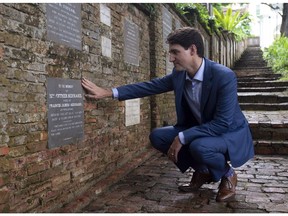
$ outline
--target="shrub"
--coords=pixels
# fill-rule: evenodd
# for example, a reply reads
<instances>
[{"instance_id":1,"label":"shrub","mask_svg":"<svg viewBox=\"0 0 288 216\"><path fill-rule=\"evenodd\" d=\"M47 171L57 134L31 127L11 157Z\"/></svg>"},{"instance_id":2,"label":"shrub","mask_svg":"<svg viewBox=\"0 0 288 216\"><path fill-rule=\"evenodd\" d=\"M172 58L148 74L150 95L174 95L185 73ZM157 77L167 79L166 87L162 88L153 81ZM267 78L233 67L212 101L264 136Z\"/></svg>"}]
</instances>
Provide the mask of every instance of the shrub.
<instances>
[{"instance_id":1,"label":"shrub","mask_svg":"<svg viewBox=\"0 0 288 216\"><path fill-rule=\"evenodd\" d=\"M288 60L287 62L288 56L288 38L283 36L282 36L273 41L275 42L273 42L269 47L264 49L263 56L266 61L267 61L269 66L271 66L273 71L277 73L281 73L283 75L283 79L288 80Z\"/></svg>"}]
</instances>

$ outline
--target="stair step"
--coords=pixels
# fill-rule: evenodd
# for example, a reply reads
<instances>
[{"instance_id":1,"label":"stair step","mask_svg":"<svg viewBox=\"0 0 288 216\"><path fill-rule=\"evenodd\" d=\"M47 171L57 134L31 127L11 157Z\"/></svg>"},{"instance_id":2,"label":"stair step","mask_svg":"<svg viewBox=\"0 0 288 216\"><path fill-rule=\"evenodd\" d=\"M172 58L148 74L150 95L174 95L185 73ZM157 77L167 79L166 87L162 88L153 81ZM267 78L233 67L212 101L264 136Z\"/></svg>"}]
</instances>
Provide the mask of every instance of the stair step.
<instances>
[{"instance_id":1,"label":"stair step","mask_svg":"<svg viewBox=\"0 0 288 216\"><path fill-rule=\"evenodd\" d=\"M288 103L255 103L240 103L240 106L242 110L251 110L268 111L287 110L288 110Z\"/></svg>"},{"instance_id":2,"label":"stair step","mask_svg":"<svg viewBox=\"0 0 288 216\"><path fill-rule=\"evenodd\" d=\"M288 82L286 81L268 81L264 82L259 81L243 82L239 81L241 82L238 82L238 86L241 87L275 87L284 86L288 86Z\"/></svg>"},{"instance_id":3,"label":"stair step","mask_svg":"<svg viewBox=\"0 0 288 216\"><path fill-rule=\"evenodd\" d=\"M266 62L258 61L252 61L244 60L239 62L238 62L234 64L234 68L243 68L243 69L247 67L262 67L267 66L267 63Z\"/></svg>"},{"instance_id":4,"label":"stair step","mask_svg":"<svg viewBox=\"0 0 288 216\"><path fill-rule=\"evenodd\" d=\"M266 64L265 66L259 67L251 66L247 67L249 66L243 67L233 67L233 71L237 71L239 70L249 72L258 71L269 72L273 73L273 72L272 68L267 66Z\"/></svg>"},{"instance_id":5,"label":"stair step","mask_svg":"<svg viewBox=\"0 0 288 216\"><path fill-rule=\"evenodd\" d=\"M288 86L287 87L285 86L281 87L281 86L279 87L240 87L238 88L238 92L282 92L286 90L287 90Z\"/></svg>"},{"instance_id":6,"label":"stair step","mask_svg":"<svg viewBox=\"0 0 288 216\"><path fill-rule=\"evenodd\" d=\"M283 140L288 142L288 132L287 134L288 128L288 124L274 125L269 122L264 122L256 124L249 123L251 130L253 139L260 139L271 140L275 140L280 141L278 140Z\"/></svg>"},{"instance_id":7,"label":"stair step","mask_svg":"<svg viewBox=\"0 0 288 216\"><path fill-rule=\"evenodd\" d=\"M240 103L284 103L288 102L288 95L284 93L280 92L238 92L238 99Z\"/></svg>"},{"instance_id":8,"label":"stair step","mask_svg":"<svg viewBox=\"0 0 288 216\"><path fill-rule=\"evenodd\" d=\"M288 155L288 141L280 141L262 140L254 140L254 144L255 154L272 155Z\"/></svg>"},{"instance_id":9,"label":"stair step","mask_svg":"<svg viewBox=\"0 0 288 216\"><path fill-rule=\"evenodd\" d=\"M281 77L281 74L274 73L271 69L263 69L257 68L259 69L233 69L233 70L238 78L245 77L252 78L252 77L256 78L263 77Z\"/></svg>"},{"instance_id":10,"label":"stair step","mask_svg":"<svg viewBox=\"0 0 288 216\"><path fill-rule=\"evenodd\" d=\"M274 74L266 73L268 74L255 75L251 75L239 76L237 78L239 83L240 82L260 82L273 81L281 78L283 76L280 74Z\"/></svg>"},{"instance_id":11,"label":"stair step","mask_svg":"<svg viewBox=\"0 0 288 216\"><path fill-rule=\"evenodd\" d=\"M288 111L247 111L243 111L243 112L247 119L250 127L254 143L255 151L256 154L283 154L288 155Z\"/></svg>"}]
</instances>

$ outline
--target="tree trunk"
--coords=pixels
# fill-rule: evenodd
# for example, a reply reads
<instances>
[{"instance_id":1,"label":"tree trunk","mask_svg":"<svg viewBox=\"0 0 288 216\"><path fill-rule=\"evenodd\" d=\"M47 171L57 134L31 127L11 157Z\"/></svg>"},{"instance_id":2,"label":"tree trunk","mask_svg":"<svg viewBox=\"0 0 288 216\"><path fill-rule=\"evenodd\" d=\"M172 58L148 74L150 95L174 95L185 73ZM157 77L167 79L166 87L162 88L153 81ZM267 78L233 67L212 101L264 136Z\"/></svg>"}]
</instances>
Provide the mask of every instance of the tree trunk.
<instances>
[{"instance_id":1,"label":"tree trunk","mask_svg":"<svg viewBox=\"0 0 288 216\"><path fill-rule=\"evenodd\" d=\"M283 11L282 22L280 31L281 35L283 35L287 37L288 37L288 3L283 3Z\"/></svg>"}]
</instances>

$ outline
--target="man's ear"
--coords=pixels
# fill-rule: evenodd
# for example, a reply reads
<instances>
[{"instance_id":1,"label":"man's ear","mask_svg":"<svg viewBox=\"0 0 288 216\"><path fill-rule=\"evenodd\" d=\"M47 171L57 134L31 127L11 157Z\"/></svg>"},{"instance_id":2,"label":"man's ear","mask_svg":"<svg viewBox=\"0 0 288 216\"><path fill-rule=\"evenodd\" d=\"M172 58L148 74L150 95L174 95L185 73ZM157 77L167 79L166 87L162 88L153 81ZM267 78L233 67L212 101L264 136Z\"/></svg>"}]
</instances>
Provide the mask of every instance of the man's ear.
<instances>
[{"instance_id":1,"label":"man's ear","mask_svg":"<svg viewBox=\"0 0 288 216\"><path fill-rule=\"evenodd\" d=\"M193 55L197 54L197 47L193 44L189 47L190 51L190 54Z\"/></svg>"}]
</instances>

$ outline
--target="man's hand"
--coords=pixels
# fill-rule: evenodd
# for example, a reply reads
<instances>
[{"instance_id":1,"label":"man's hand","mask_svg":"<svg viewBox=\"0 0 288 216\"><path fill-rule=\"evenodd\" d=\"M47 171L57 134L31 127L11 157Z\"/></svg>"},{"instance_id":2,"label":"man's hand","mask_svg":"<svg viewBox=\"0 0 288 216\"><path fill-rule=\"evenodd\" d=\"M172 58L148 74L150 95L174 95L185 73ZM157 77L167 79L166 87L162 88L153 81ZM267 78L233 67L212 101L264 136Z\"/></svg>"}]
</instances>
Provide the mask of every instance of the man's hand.
<instances>
[{"instance_id":1,"label":"man's hand","mask_svg":"<svg viewBox=\"0 0 288 216\"><path fill-rule=\"evenodd\" d=\"M180 150L182 147L182 145L180 141L178 136L176 136L168 151L168 153L167 153L170 160L171 160L175 163L177 163L178 159L178 154Z\"/></svg>"},{"instance_id":2,"label":"man's hand","mask_svg":"<svg viewBox=\"0 0 288 216\"><path fill-rule=\"evenodd\" d=\"M85 90L86 90L87 94L85 94L85 97L89 98L98 99L109 97L112 97L112 90L110 89L106 89L99 87L92 82L88 80L85 78L83 78L82 81L82 85Z\"/></svg>"}]
</instances>

